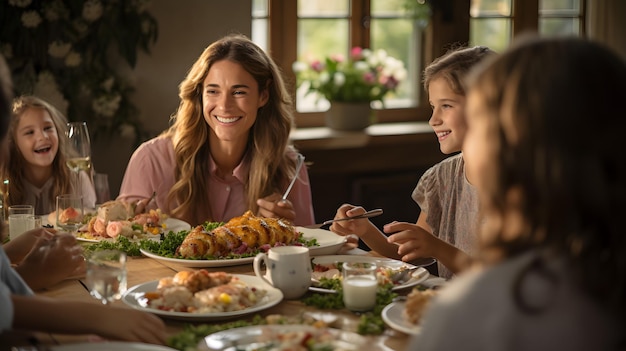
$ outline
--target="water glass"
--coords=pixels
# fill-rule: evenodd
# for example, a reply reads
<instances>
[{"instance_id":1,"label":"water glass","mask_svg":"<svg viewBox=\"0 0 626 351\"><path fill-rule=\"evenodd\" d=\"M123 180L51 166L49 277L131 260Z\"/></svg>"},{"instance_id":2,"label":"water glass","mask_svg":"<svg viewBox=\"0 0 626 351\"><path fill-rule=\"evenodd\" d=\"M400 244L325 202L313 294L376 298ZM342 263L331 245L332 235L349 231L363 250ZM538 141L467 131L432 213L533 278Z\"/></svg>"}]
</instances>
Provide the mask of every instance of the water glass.
<instances>
[{"instance_id":1,"label":"water glass","mask_svg":"<svg viewBox=\"0 0 626 351\"><path fill-rule=\"evenodd\" d=\"M127 288L126 253L116 250L102 250L93 252L87 259L86 278L86 283L91 295L100 300L105 306L115 300L120 298Z\"/></svg>"},{"instance_id":2,"label":"water glass","mask_svg":"<svg viewBox=\"0 0 626 351\"><path fill-rule=\"evenodd\" d=\"M34 215L34 209L32 205L15 205L9 207L8 211L9 227L9 236L10 240L11 240L31 229L34 228L30 226L29 217Z\"/></svg>"},{"instance_id":3,"label":"water glass","mask_svg":"<svg viewBox=\"0 0 626 351\"><path fill-rule=\"evenodd\" d=\"M376 304L376 296L378 285L376 273L377 265L372 262L344 262L342 268L342 273L343 301L347 309L356 312L361 312L368 311L374 308Z\"/></svg>"},{"instance_id":4,"label":"water glass","mask_svg":"<svg viewBox=\"0 0 626 351\"><path fill-rule=\"evenodd\" d=\"M83 225L82 221L84 212L83 205L82 196L67 194L57 196L56 211L57 218L56 219L56 225L73 234Z\"/></svg>"}]
</instances>

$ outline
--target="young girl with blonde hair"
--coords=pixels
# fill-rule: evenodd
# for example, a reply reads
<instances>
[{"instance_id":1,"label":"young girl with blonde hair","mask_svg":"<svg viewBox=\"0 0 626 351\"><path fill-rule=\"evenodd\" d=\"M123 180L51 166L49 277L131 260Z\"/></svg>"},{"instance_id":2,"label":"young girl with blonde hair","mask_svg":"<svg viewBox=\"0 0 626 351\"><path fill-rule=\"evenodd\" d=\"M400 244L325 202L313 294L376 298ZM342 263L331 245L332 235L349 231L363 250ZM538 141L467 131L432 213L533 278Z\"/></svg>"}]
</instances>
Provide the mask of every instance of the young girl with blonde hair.
<instances>
[{"instance_id":1,"label":"young girl with blonde hair","mask_svg":"<svg viewBox=\"0 0 626 351\"><path fill-rule=\"evenodd\" d=\"M67 141L65 134L67 121L63 115L52 105L40 98L33 96L22 96L14 99L12 109L12 114L9 126L8 139L9 156L3 167L3 178L9 181L7 202L4 206L27 204L33 205L36 214L41 215L47 214L56 210L56 195L66 194L74 192L73 177L66 164L67 156L65 152ZM83 201L85 208L95 208L95 191L90 177L86 172L81 172Z\"/></svg>"}]
</instances>

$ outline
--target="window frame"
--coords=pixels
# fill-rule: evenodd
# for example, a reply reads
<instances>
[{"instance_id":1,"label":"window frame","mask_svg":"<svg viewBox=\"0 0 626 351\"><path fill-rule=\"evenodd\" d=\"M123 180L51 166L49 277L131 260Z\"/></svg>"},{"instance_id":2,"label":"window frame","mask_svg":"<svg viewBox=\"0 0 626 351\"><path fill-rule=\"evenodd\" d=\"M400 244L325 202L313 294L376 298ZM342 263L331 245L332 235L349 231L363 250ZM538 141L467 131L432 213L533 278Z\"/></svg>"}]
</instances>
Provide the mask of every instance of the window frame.
<instances>
[{"instance_id":1,"label":"window frame","mask_svg":"<svg viewBox=\"0 0 626 351\"><path fill-rule=\"evenodd\" d=\"M470 39L470 0L441 0L431 2L433 14L427 27L422 34L422 47L419 71L423 71L426 65L445 53L451 47L469 43ZM295 99L296 79L291 67L297 58L297 0L268 0L268 50L283 72L290 91ZM512 38L527 32L539 32L539 0L513 0L512 25ZM410 108L375 110L378 123L418 121L426 121L430 118L431 112L426 93L420 83L418 106ZM351 21L350 46L369 47L369 30L364 30L362 22L367 22L369 10L369 0L351 0L351 18L360 18L360 21ZM324 112L314 112L302 113L295 111L296 126L300 128L324 126ZM581 36L586 36L586 0L580 0L582 4L580 18Z\"/></svg>"},{"instance_id":2,"label":"window frame","mask_svg":"<svg viewBox=\"0 0 626 351\"><path fill-rule=\"evenodd\" d=\"M297 1L291 0L269 0L269 52L282 70L287 82L290 91L295 98L296 78L291 68L293 62L297 61L297 27L298 23L297 8ZM349 43L350 47L358 46L369 47L370 35L367 26L368 16L370 9L368 0L351 0L350 31ZM424 91L420 88L418 106L414 107L391 109L374 110L378 123L415 121L420 120L427 120L430 116L430 108L424 98ZM319 127L324 125L324 112L295 112L296 123L298 127ZM424 57L420 57L421 64L420 71L423 71Z\"/></svg>"}]
</instances>

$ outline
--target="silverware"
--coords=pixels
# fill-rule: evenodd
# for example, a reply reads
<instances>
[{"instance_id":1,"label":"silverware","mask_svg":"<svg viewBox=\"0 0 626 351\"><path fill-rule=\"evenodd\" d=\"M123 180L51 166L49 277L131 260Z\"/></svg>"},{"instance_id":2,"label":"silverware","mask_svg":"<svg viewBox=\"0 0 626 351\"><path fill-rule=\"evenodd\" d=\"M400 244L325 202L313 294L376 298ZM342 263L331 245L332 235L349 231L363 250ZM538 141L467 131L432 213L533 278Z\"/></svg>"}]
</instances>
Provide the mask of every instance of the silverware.
<instances>
[{"instance_id":1,"label":"silverware","mask_svg":"<svg viewBox=\"0 0 626 351\"><path fill-rule=\"evenodd\" d=\"M417 270L421 268L420 266L414 266L416 267L412 267L408 268L404 267L392 273L390 277L391 281L395 283L402 283L406 282L412 278L412 274Z\"/></svg>"},{"instance_id":2,"label":"silverware","mask_svg":"<svg viewBox=\"0 0 626 351\"><path fill-rule=\"evenodd\" d=\"M375 217L380 215L384 212L383 211L382 209L375 209L366 212L360 215L355 216L336 219L328 220L324 222L312 225L306 226L303 228L316 229L326 225L331 224L335 222L350 220L356 219L367 218Z\"/></svg>"},{"instance_id":3,"label":"silverware","mask_svg":"<svg viewBox=\"0 0 626 351\"><path fill-rule=\"evenodd\" d=\"M281 199L281 201L285 201L290 192L298 177L299 172L304 162L304 157L302 154L298 154L296 164L295 172L293 177L288 187L283 195Z\"/></svg>"}]
</instances>

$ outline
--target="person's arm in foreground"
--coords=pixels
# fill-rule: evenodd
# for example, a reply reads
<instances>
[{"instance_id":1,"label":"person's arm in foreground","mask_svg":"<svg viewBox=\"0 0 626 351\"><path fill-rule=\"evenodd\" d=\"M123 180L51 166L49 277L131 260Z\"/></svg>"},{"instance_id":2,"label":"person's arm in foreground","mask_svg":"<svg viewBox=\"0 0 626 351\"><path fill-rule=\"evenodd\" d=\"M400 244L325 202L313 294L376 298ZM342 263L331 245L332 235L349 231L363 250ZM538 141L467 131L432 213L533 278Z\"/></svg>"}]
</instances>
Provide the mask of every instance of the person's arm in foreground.
<instances>
[{"instance_id":1,"label":"person's arm in foreground","mask_svg":"<svg viewBox=\"0 0 626 351\"><path fill-rule=\"evenodd\" d=\"M39 296L31 297L11 295L14 310L13 329L24 329L66 334L95 334L108 339L120 340L158 344L166 344L165 326L162 320L151 314L129 308L100 305L92 303L52 299ZM63 322L59 323L62 318Z\"/></svg>"}]
</instances>

